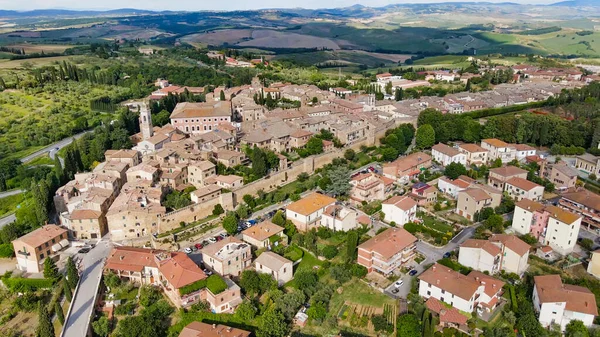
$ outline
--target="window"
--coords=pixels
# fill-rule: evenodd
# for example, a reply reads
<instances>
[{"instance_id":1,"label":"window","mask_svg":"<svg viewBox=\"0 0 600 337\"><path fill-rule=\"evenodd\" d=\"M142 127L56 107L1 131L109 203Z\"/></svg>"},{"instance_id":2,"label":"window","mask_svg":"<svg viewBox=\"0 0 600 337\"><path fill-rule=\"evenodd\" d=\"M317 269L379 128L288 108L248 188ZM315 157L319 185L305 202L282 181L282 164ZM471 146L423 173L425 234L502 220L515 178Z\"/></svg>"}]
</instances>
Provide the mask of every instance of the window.
<instances>
[{"instance_id":1,"label":"window","mask_svg":"<svg viewBox=\"0 0 600 337\"><path fill-rule=\"evenodd\" d=\"M44 253L40 254L40 259L43 259L44 258L44 254L42 254Z\"/></svg>"},{"instance_id":2,"label":"window","mask_svg":"<svg viewBox=\"0 0 600 337\"><path fill-rule=\"evenodd\" d=\"M228 265L231 265L231 261L228 261Z\"/></svg>"},{"instance_id":3,"label":"window","mask_svg":"<svg viewBox=\"0 0 600 337\"><path fill-rule=\"evenodd\" d=\"M429 291L427 291L427 295L430 296L431 294L431 292Z\"/></svg>"},{"instance_id":4,"label":"window","mask_svg":"<svg viewBox=\"0 0 600 337\"><path fill-rule=\"evenodd\" d=\"M445 294L445 290L442 289L441 293L444 294Z\"/></svg>"}]
</instances>

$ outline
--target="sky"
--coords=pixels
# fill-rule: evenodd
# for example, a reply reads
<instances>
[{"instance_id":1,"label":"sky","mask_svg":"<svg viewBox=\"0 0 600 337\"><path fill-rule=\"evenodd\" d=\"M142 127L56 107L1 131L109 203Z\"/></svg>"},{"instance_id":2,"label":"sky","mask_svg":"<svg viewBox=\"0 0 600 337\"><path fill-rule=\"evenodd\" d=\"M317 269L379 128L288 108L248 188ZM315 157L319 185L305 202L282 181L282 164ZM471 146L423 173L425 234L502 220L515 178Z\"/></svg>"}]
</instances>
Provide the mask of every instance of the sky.
<instances>
[{"instance_id":1,"label":"sky","mask_svg":"<svg viewBox=\"0 0 600 337\"><path fill-rule=\"evenodd\" d=\"M154 10L184 10L188 11L209 10L231 10L294 7L311 8L326 8L345 7L357 4L374 7L400 3L413 3L450 2L446 0L410 0L406 1L396 0L330 0L326 1L320 0L232 0L222 1L200 0L179 0L175 1L153 0L104 0L96 2L77 0L0 0L0 9L9 10L56 9L102 10L124 8L130 8ZM525 4L546 4L560 1L561 0L486 0L490 2L501 2L508 1ZM468 0L453 0L457 1L470 1Z\"/></svg>"}]
</instances>

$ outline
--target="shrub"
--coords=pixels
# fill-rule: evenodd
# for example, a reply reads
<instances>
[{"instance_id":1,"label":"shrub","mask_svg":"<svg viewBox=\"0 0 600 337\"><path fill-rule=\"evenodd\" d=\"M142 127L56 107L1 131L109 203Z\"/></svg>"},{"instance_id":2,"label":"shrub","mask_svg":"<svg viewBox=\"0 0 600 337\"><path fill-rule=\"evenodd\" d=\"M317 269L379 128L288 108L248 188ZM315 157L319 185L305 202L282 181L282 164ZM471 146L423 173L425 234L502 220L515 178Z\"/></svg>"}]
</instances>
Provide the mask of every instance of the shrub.
<instances>
[{"instance_id":1,"label":"shrub","mask_svg":"<svg viewBox=\"0 0 600 337\"><path fill-rule=\"evenodd\" d=\"M206 287L207 283L207 279L203 279L195 282L191 284L185 286L179 289L179 292L181 296L186 295L197 291L201 289Z\"/></svg>"},{"instance_id":2,"label":"shrub","mask_svg":"<svg viewBox=\"0 0 600 337\"><path fill-rule=\"evenodd\" d=\"M0 244L0 258L9 258L14 257L14 249L12 244L11 243L8 243L4 244Z\"/></svg>"},{"instance_id":3,"label":"shrub","mask_svg":"<svg viewBox=\"0 0 600 337\"><path fill-rule=\"evenodd\" d=\"M207 278L206 283L206 287L214 294L218 294L226 290L228 287L226 283L220 276L216 275L212 275Z\"/></svg>"},{"instance_id":4,"label":"shrub","mask_svg":"<svg viewBox=\"0 0 600 337\"><path fill-rule=\"evenodd\" d=\"M333 259L338 254L338 250L335 246L331 245L327 245L329 246L324 247L322 253L325 258L329 259Z\"/></svg>"},{"instance_id":5,"label":"shrub","mask_svg":"<svg viewBox=\"0 0 600 337\"><path fill-rule=\"evenodd\" d=\"M50 289L55 281L51 279L37 279L15 278L3 278L3 282L10 291L24 293L28 292L32 292L39 289Z\"/></svg>"}]
</instances>

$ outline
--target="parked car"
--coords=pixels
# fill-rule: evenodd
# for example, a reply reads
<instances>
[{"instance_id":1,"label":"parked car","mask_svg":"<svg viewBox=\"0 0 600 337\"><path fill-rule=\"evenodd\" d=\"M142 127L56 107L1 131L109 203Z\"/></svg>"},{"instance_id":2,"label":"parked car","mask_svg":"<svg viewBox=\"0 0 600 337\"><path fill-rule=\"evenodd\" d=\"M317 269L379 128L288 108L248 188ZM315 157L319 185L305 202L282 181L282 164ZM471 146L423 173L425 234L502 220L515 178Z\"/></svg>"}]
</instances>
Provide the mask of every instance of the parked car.
<instances>
[{"instance_id":1,"label":"parked car","mask_svg":"<svg viewBox=\"0 0 600 337\"><path fill-rule=\"evenodd\" d=\"M195 245L190 247L194 253L195 252L199 250L198 249Z\"/></svg>"},{"instance_id":2,"label":"parked car","mask_svg":"<svg viewBox=\"0 0 600 337\"><path fill-rule=\"evenodd\" d=\"M220 236L216 236L213 238L217 241L220 241L224 238Z\"/></svg>"},{"instance_id":3,"label":"parked car","mask_svg":"<svg viewBox=\"0 0 600 337\"><path fill-rule=\"evenodd\" d=\"M213 272L205 268L204 270L203 268L203 272L208 276L212 275L213 273Z\"/></svg>"},{"instance_id":4,"label":"parked car","mask_svg":"<svg viewBox=\"0 0 600 337\"><path fill-rule=\"evenodd\" d=\"M414 269L409 272L409 276L414 276L418 273L416 269Z\"/></svg>"},{"instance_id":5,"label":"parked car","mask_svg":"<svg viewBox=\"0 0 600 337\"><path fill-rule=\"evenodd\" d=\"M194 245L197 249L202 249L203 247L204 246L200 243L198 243Z\"/></svg>"},{"instance_id":6,"label":"parked car","mask_svg":"<svg viewBox=\"0 0 600 337\"><path fill-rule=\"evenodd\" d=\"M225 233L221 233L219 236L223 239L229 236L229 234Z\"/></svg>"},{"instance_id":7,"label":"parked car","mask_svg":"<svg viewBox=\"0 0 600 337\"><path fill-rule=\"evenodd\" d=\"M208 246L211 242L208 240L203 240L202 243L203 246Z\"/></svg>"},{"instance_id":8,"label":"parked car","mask_svg":"<svg viewBox=\"0 0 600 337\"><path fill-rule=\"evenodd\" d=\"M82 248L77 252L83 254L87 253L92 249L85 247L83 248Z\"/></svg>"},{"instance_id":9,"label":"parked car","mask_svg":"<svg viewBox=\"0 0 600 337\"><path fill-rule=\"evenodd\" d=\"M371 166L367 169L372 172L376 172L376 169L372 166Z\"/></svg>"},{"instance_id":10,"label":"parked car","mask_svg":"<svg viewBox=\"0 0 600 337\"><path fill-rule=\"evenodd\" d=\"M395 288L390 291L394 294L395 294L399 292L399 289L397 288Z\"/></svg>"},{"instance_id":11,"label":"parked car","mask_svg":"<svg viewBox=\"0 0 600 337\"><path fill-rule=\"evenodd\" d=\"M184 250L185 253L190 254L192 253L192 249L190 247L186 247Z\"/></svg>"},{"instance_id":12,"label":"parked car","mask_svg":"<svg viewBox=\"0 0 600 337\"><path fill-rule=\"evenodd\" d=\"M400 288L403 284L404 283L402 279L399 280L394 283L394 284L396 288Z\"/></svg>"},{"instance_id":13,"label":"parked car","mask_svg":"<svg viewBox=\"0 0 600 337\"><path fill-rule=\"evenodd\" d=\"M446 252L443 256L443 258L449 258L450 257L452 253L450 252Z\"/></svg>"},{"instance_id":14,"label":"parked car","mask_svg":"<svg viewBox=\"0 0 600 337\"><path fill-rule=\"evenodd\" d=\"M208 239L208 242L211 243L215 243L218 241L214 238L212 237Z\"/></svg>"}]
</instances>

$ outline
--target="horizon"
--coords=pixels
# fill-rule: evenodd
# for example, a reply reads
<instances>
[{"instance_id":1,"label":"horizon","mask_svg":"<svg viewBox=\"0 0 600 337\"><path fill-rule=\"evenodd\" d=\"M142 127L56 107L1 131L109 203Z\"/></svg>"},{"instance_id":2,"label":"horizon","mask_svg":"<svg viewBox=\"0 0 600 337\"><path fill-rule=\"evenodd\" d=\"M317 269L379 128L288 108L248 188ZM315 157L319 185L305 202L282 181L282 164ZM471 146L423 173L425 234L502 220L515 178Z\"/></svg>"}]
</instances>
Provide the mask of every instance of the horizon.
<instances>
[{"instance_id":1,"label":"horizon","mask_svg":"<svg viewBox=\"0 0 600 337\"><path fill-rule=\"evenodd\" d=\"M545 5L560 2L560 0L516 0L512 1L502 0L491 0L487 1L467 0L462 1L452 0L417 0L403 1L381 0L357 0L351 3L341 0L330 0L327 6L322 6L322 1L316 0L290 1L288 6L282 6L279 1L271 0L263 0L251 2L240 0L232 0L226 3L227 7L217 3L203 4L199 6L198 2L190 0L182 0L176 3L165 5L164 1L150 0L129 0L125 6L122 1L112 0L105 0L106 7L90 7L80 1L68 0L33 0L26 3L4 0L0 0L0 7L4 10L24 11L43 10L101 11L124 9L159 11L206 11L215 10L224 11L247 10L274 9L317 9L344 8L359 5L367 7L380 7L398 4L426 4L467 2L476 3L505 3L509 2L524 5Z\"/></svg>"}]
</instances>

